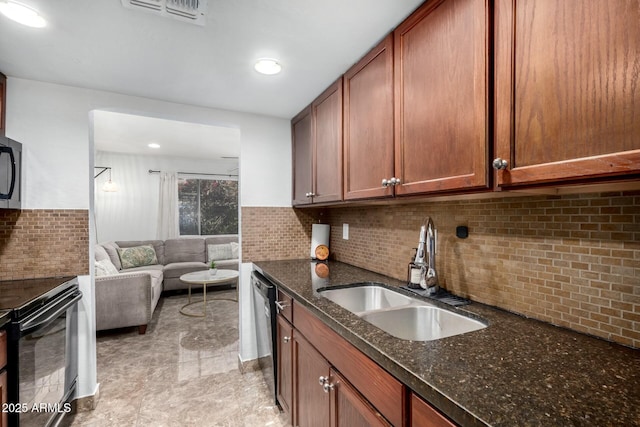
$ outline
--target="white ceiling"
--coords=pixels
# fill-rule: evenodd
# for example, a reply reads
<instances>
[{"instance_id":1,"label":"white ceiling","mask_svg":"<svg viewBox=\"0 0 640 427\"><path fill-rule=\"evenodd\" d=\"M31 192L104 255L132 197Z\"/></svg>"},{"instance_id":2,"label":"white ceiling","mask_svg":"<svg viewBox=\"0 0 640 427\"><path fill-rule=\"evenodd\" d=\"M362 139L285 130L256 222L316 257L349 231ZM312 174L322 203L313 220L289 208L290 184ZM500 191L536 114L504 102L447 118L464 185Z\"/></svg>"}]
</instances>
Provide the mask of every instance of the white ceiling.
<instances>
[{"instance_id":1,"label":"white ceiling","mask_svg":"<svg viewBox=\"0 0 640 427\"><path fill-rule=\"evenodd\" d=\"M94 141L96 150L121 153L202 159L236 158L228 160L228 164L237 166L240 149L240 131L235 128L212 126L103 111L94 111ZM157 143L161 148L149 148L148 143Z\"/></svg>"},{"instance_id":2,"label":"white ceiling","mask_svg":"<svg viewBox=\"0 0 640 427\"><path fill-rule=\"evenodd\" d=\"M19 0L40 11L48 21L48 26L42 29L24 27L0 15L0 70L8 76L113 92L199 106L255 113L284 118L291 118L416 8L423 0L209 0L205 26L190 24L144 12L125 9L120 0ZM258 57L277 57L283 65L282 74L264 77L253 70L253 64Z\"/></svg>"}]
</instances>

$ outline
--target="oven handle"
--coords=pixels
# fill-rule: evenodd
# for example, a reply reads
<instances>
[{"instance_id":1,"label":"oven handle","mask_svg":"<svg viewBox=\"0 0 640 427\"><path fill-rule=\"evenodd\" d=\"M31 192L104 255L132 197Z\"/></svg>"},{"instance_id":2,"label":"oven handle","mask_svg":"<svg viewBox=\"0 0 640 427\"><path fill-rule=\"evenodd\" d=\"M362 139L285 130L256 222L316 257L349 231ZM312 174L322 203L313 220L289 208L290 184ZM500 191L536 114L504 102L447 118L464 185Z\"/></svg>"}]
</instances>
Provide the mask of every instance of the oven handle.
<instances>
[{"instance_id":1,"label":"oven handle","mask_svg":"<svg viewBox=\"0 0 640 427\"><path fill-rule=\"evenodd\" d=\"M28 320L20 325L20 335L25 336L40 328L44 328L52 322L68 309L75 304L82 298L82 294L80 291L76 291L60 300L54 307Z\"/></svg>"}]
</instances>

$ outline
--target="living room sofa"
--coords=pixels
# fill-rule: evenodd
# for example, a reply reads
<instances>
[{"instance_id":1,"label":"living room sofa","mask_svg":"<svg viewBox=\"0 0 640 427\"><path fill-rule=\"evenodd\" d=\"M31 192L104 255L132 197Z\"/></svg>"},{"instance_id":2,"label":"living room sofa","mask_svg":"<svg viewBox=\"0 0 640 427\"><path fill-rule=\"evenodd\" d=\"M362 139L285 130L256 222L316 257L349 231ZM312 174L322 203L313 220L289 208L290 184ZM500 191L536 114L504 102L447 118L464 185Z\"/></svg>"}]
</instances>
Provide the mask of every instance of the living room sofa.
<instances>
[{"instance_id":1,"label":"living room sofa","mask_svg":"<svg viewBox=\"0 0 640 427\"><path fill-rule=\"evenodd\" d=\"M186 273L208 269L211 259L215 259L217 268L239 270L238 235L219 235L206 237L190 237L162 240L124 241L106 242L95 246L96 276L95 280L96 304L96 330L102 330L138 326L140 334L144 334L163 291L187 289L188 285L180 281L180 276ZM237 279L231 279L229 284L237 284Z\"/></svg>"}]
</instances>

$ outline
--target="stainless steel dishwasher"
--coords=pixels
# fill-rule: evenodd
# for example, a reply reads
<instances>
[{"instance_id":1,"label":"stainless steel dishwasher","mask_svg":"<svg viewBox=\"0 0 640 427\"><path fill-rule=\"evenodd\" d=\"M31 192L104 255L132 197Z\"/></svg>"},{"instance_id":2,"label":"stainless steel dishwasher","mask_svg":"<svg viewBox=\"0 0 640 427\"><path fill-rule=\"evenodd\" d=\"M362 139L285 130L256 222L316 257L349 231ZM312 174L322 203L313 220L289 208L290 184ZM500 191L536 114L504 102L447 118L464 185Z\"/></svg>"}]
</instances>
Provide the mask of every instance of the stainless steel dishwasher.
<instances>
[{"instance_id":1,"label":"stainless steel dishwasher","mask_svg":"<svg viewBox=\"0 0 640 427\"><path fill-rule=\"evenodd\" d=\"M276 339L275 335L276 331L276 309L275 305L276 289L274 285L266 278L258 272L253 270L251 279L254 301L254 311L256 326L256 336L258 356L258 362L266 383L268 385L273 401L277 404L276 392L277 388L277 371Z\"/></svg>"}]
</instances>

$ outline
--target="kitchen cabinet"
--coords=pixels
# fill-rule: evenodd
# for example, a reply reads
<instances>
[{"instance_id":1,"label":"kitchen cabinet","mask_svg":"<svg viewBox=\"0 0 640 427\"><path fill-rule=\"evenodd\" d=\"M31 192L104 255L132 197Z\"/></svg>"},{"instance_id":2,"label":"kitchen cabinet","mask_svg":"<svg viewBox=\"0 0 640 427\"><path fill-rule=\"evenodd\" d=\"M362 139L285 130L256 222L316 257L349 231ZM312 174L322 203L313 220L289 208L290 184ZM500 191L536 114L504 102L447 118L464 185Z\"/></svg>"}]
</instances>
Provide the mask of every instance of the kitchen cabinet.
<instances>
[{"instance_id":1,"label":"kitchen cabinet","mask_svg":"<svg viewBox=\"0 0 640 427\"><path fill-rule=\"evenodd\" d=\"M436 0L425 3L394 30L395 159L394 188L396 196L487 188L489 183L489 82L490 25L492 13L490 3L484 0Z\"/></svg>"},{"instance_id":2,"label":"kitchen cabinet","mask_svg":"<svg viewBox=\"0 0 640 427\"><path fill-rule=\"evenodd\" d=\"M396 426L405 425L406 417L404 406L405 386L343 338L332 330L304 307L294 302L294 340L298 350L301 342L303 346L307 343L314 348L331 367L332 372L340 372L340 379L327 370L328 379L325 384L319 385L319 377L308 376L303 379L294 375L297 385L302 381L307 381L324 392L325 386L330 390L332 404L341 403L349 403L342 415L339 405L333 412L332 423L348 420L364 419L368 420L377 419L381 426L388 422ZM299 364L300 352L294 358L294 365ZM357 398L350 394L350 390L356 393ZM340 380L349 386L342 387ZM309 349L303 355L310 354ZM353 403L359 401L362 405Z\"/></svg>"},{"instance_id":3,"label":"kitchen cabinet","mask_svg":"<svg viewBox=\"0 0 640 427\"><path fill-rule=\"evenodd\" d=\"M342 78L340 78L328 88L306 109L297 115L292 121L293 151L293 205L333 202L342 200Z\"/></svg>"},{"instance_id":4,"label":"kitchen cabinet","mask_svg":"<svg viewBox=\"0 0 640 427\"><path fill-rule=\"evenodd\" d=\"M277 388L276 392L278 401L282 409L287 415L290 423L293 423L293 350L293 327L291 323L293 321L292 298L281 290L277 288L276 293L276 303L278 311L276 319L276 349L277 359L275 362L277 365Z\"/></svg>"},{"instance_id":5,"label":"kitchen cabinet","mask_svg":"<svg viewBox=\"0 0 640 427\"><path fill-rule=\"evenodd\" d=\"M623 177L640 172L640 88L637 84L640 65L640 4L623 0L566 2L562 0L532 0L526 1L496 0L495 8L495 151L498 187L507 188L525 185L583 182Z\"/></svg>"},{"instance_id":6,"label":"kitchen cabinet","mask_svg":"<svg viewBox=\"0 0 640 427\"><path fill-rule=\"evenodd\" d=\"M293 162L293 205L307 204L311 202L311 195L313 182L312 177L313 150L312 135L312 126L311 107L309 106L292 119L292 140Z\"/></svg>"},{"instance_id":7,"label":"kitchen cabinet","mask_svg":"<svg viewBox=\"0 0 640 427\"><path fill-rule=\"evenodd\" d=\"M382 179L390 180L394 174L393 61L393 35L389 34L384 40L344 74L344 93L343 106L344 124L343 128L344 144L344 199L349 200L369 198L388 197L393 196L393 186L381 186Z\"/></svg>"},{"instance_id":8,"label":"kitchen cabinet","mask_svg":"<svg viewBox=\"0 0 640 427\"><path fill-rule=\"evenodd\" d=\"M430 405L419 397L412 393L411 398L411 422L413 426L430 427L455 427L455 425L438 412Z\"/></svg>"},{"instance_id":9,"label":"kitchen cabinet","mask_svg":"<svg viewBox=\"0 0 640 427\"><path fill-rule=\"evenodd\" d=\"M330 427L329 410L329 393L324 391L325 383L330 381L330 366L324 358L299 334L295 334L294 344L295 352L295 372L294 376L295 390L295 404L294 427Z\"/></svg>"},{"instance_id":10,"label":"kitchen cabinet","mask_svg":"<svg viewBox=\"0 0 640 427\"><path fill-rule=\"evenodd\" d=\"M5 136L6 132L6 76L0 72L0 137Z\"/></svg>"},{"instance_id":11,"label":"kitchen cabinet","mask_svg":"<svg viewBox=\"0 0 640 427\"><path fill-rule=\"evenodd\" d=\"M294 355L292 360L294 385L292 402L294 425L302 427L313 426L327 426L390 425L401 426L406 425L405 400L406 387L370 359L333 331L320 320L303 307L293 302L293 339ZM279 364L284 362L285 354L279 354ZM281 312L278 323L286 322Z\"/></svg>"},{"instance_id":12,"label":"kitchen cabinet","mask_svg":"<svg viewBox=\"0 0 640 427\"><path fill-rule=\"evenodd\" d=\"M349 427L389 427L391 426L362 396L343 376L333 369L331 369L329 378L333 382L329 384L331 397L331 416L332 426Z\"/></svg>"},{"instance_id":13,"label":"kitchen cabinet","mask_svg":"<svg viewBox=\"0 0 640 427\"><path fill-rule=\"evenodd\" d=\"M293 326L281 315L277 315L277 349L276 354L278 355L277 366L277 399L282 409L287 415L290 422L292 421L293 381L293 344L292 340L293 334Z\"/></svg>"}]
</instances>

